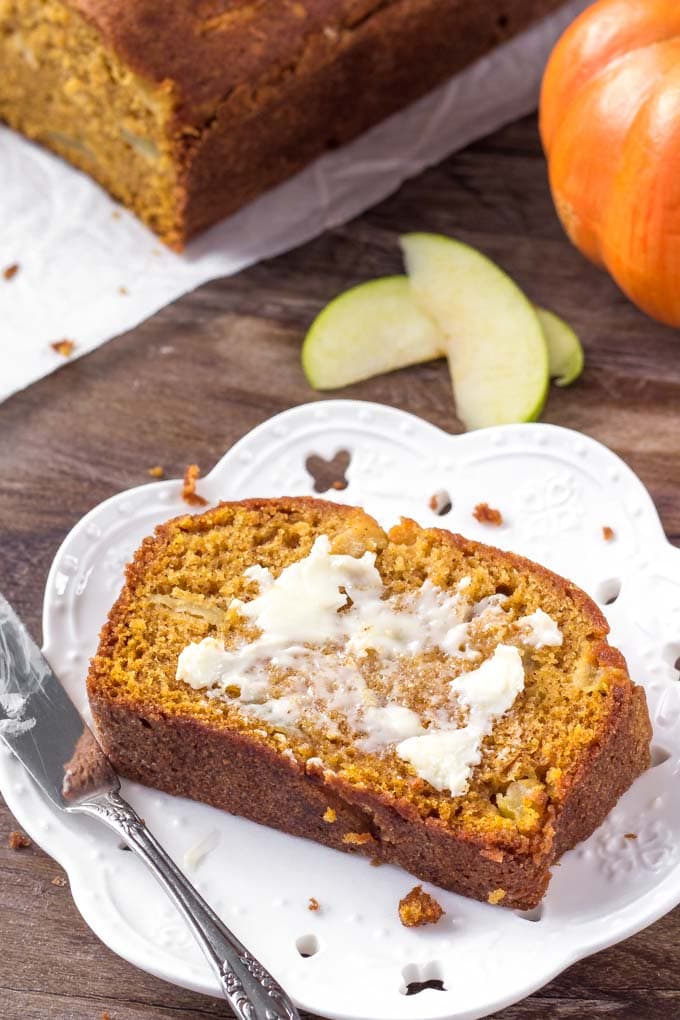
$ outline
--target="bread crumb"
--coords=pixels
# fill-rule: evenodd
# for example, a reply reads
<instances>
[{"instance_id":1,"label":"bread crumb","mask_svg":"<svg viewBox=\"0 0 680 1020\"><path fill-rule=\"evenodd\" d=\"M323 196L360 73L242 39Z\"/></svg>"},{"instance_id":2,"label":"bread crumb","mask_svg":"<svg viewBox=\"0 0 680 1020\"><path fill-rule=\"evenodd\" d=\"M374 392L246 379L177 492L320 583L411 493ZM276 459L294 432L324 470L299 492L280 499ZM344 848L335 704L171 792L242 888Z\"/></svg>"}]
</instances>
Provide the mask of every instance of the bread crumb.
<instances>
[{"instance_id":1,"label":"bread crumb","mask_svg":"<svg viewBox=\"0 0 680 1020\"><path fill-rule=\"evenodd\" d=\"M480 856L496 863L502 863L504 859L504 852L499 849L485 849L480 851Z\"/></svg>"},{"instance_id":2,"label":"bread crumb","mask_svg":"<svg viewBox=\"0 0 680 1020\"><path fill-rule=\"evenodd\" d=\"M505 898L506 894L505 890L499 888L489 893L487 899L489 904L494 905L498 904Z\"/></svg>"},{"instance_id":3,"label":"bread crumb","mask_svg":"<svg viewBox=\"0 0 680 1020\"><path fill-rule=\"evenodd\" d=\"M17 850L32 846L32 841L21 831L16 830L11 832L10 832L8 840L8 848L12 850Z\"/></svg>"},{"instance_id":4,"label":"bread crumb","mask_svg":"<svg viewBox=\"0 0 680 1020\"><path fill-rule=\"evenodd\" d=\"M64 887L67 885L67 881L65 877L61 876L55 876L51 881L51 885L58 887Z\"/></svg>"},{"instance_id":5,"label":"bread crumb","mask_svg":"<svg viewBox=\"0 0 680 1020\"><path fill-rule=\"evenodd\" d=\"M378 867L382 866L384 862L381 860L377 858L371 858L370 861L370 865L373 867Z\"/></svg>"},{"instance_id":6,"label":"bread crumb","mask_svg":"<svg viewBox=\"0 0 680 1020\"><path fill-rule=\"evenodd\" d=\"M613 540L615 536L614 530L609 526L602 526L602 532L604 540L608 542Z\"/></svg>"},{"instance_id":7,"label":"bread crumb","mask_svg":"<svg viewBox=\"0 0 680 1020\"><path fill-rule=\"evenodd\" d=\"M8 281L12 279L16 276L19 271L20 267L18 263L15 263L8 266L4 269L2 274L4 279Z\"/></svg>"},{"instance_id":8,"label":"bread crumb","mask_svg":"<svg viewBox=\"0 0 680 1020\"><path fill-rule=\"evenodd\" d=\"M165 475L165 470L161 465L157 465L148 469L148 474L152 477L158 479L162 479Z\"/></svg>"},{"instance_id":9,"label":"bread crumb","mask_svg":"<svg viewBox=\"0 0 680 1020\"><path fill-rule=\"evenodd\" d=\"M200 470L197 464L191 464L186 467L183 481L182 498L185 502L192 506L203 506L207 505L208 501L196 492L196 484L200 474Z\"/></svg>"},{"instance_id":10,"label":"bread crumb","mask_svg":"<svg viewBox=\"0 0 680 1020\"><path fill-rule=\"evenodd\" d=\"M128 289L124 286L120 286L118 289L119 294L123 296L127 296L129 293Z\"/></svg>"},{"instance_id":11,"label":"bread crumb","mask_svg":"<svg viewBox=\"0 0 680 1020\"><path fill-rule=\"evenodd\" d=\"M402 924L406 927L414 927L436 923L445 913L442 907L431 895L424 891L421 885L416 885L399 903L399 916Z\"/></svg>"},{"instance_id":12,"label":"bread crumb","mask_svg":"<svg viewBox=\"0 0 680 1020\"><path fill-rule=\"evenodd\" d=\"M452 508L452 502L448 492L443 489L434 493L431 497L428 504L432 511L439 516L443 516L449 513Z\"/></svg>"},{"instance_id":13,"label":"bread crumb","mask_svg":"<svg viewBox=\"0 0 680 1020\"><path fill-rule=\"evenodd\" d=\"M374 837L368 832L361 833L353 832L347 832L342 838L342 842L349 845L364 845L374 841Z\"/></svg>"},{"instance_id":14,"label":"bread crumb","mask_svg":"<svg viewBox=\"0 0 680 1020\"><path fill-rule=\"evenodd\" d=\"M309 897L308 910L315 912L319 910L320 906L318 900L314 897Z\"/></svg>"},{"instance_id":15,"label":"bread crumb","mask_svg":"<svg viewBox=\"0 0 680 1020\"><path fill-rule=\"evenodd\" d=\"M484 502L476 505L473 511L473 515L478 522L494 526L501 526L503 523L503 518L501 512L497 509L490 507L488 503Z\"/></svg>"},{"instance_id":16,"label":"bread crumb","mask_svg":"<svg viewBox=\"0 0 680 1020\"><path fill-rule=\"evenodd\" d=\"M330 824L334 823L337 819L337 815L336 810L329 806L326 809L323 815L323 820Z\"/></svg>"},{"instance_id":17,"label":"bread crumb","mask_svg":"<svg viewBox=\"0 0 680 1020\"><path fill-rule=\"evenodd\" d=\"M628 832L630 833L626 833L624 838L628 839L629 840L634 840L638 838L636 833Z\"/></svg>"},{"instance_id":18,"label":"bread crumb","mask_svg":"<svg viewBox=\"0 0 680 1020\"><path fill-rule=\"evenodd\" d=\"M55 341L50 344L51 348L57 353L66 358L70 357L76 346L75 341L68 339L60 339L62 340Z\"/></svg>"},{"instance_id":19,"label":"bread crumb","mask_svg":"<svg viewBox=\"0 0 680 1020\"><path fill-rule=\"evenodd\" d=\"M116 209L112 211L111 216L112 219L117 220L121 218L121 211Z\"/></svg>"}]
</instances>

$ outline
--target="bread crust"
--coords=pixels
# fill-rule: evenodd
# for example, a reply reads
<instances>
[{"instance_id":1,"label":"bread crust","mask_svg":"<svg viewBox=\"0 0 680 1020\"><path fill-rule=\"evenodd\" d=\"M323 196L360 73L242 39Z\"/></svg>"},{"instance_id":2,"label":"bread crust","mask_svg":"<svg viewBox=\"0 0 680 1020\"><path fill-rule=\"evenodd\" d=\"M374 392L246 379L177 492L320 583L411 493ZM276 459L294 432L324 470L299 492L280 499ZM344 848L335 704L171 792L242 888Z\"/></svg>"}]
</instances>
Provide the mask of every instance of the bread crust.
<instances>
[{"instance_id":1,"label":"bread crust","mask_svg":"<svg viewBox=\"0 0 680 1020\"><path fill-rule=\"evenodd\" d=\"M119 61L122 75L132 71L153 101L168 100L164 144L173 172L159 181L163 217L147 208L142 199L121 184L120 153L109 158L100 145L93 159L53 138L70 124L53 125L55 132L40 129L40 140L89 172L140 215L172 247L180 251L188 239L304 167L323 152L348 141L412 101L562 4L563 0L373 0L257 0L236 3L212 0L202 4L173 0L55 0L93 29L105 55ZM77 141L81 107L75 103L71 119ZM68 54L68 35L65 53L77 77L79 53ZM22 119L6 109L7 120L23 129Z\"/></svg>"},{"instance_id":2,"label":"bread crust","mask_svg":"<svg viewBox=\"0 0 680 1020\"><path fill-rule=\"evenodd\" d=\"M567 777L558 810L551 806L541 831L527 851L526 842L515 845L507 837L495 844L469 833L451 830L439 819L421 817L412 802L358 786L312 761L302 764L289 752L278 753L256 735L189 717L166 714L154 702L111 699L105 683L107 664L114 652L118 630L148 566L178 527L210 529L223 508L235 504L223 504L199 516L184 515L162 525L142 544L127 571L126 584L110 613L87 679L90 704L100 742L118 773L169 793L198 800L280 830L314 840L332 848L399 865L422 880L483 901L503 890L502 905L527 910L539 904L550 879L550 868L560 855L593 832L632 782L650 763L651 729L643 690L630 681L622 654L606 643L607 621L590 599L570 582L514 554L485 547L440 529L430 529L436 540L469 552L484 548L485 554L522 571L528 569L575 601L592 622L597 663L614 676L614 705L606 731L592 744L574 772ZM236 505L265 515L271 509L298 514L312 508L361 523L372 520L354 508L305 497L274 500L248 500ZM421 529L406 519L388 537L406 542ZM379 541L378 527L371 540Z\"/></svg>"},{"instance_id":3,"label":"bread crust","mask_svg":"<svg viewBox=\"0 0 680 1020\"><path fill-rule=\"evenodd\" d=\"M259 105L252 95L258 87L280 87L294 77L305 79L321 66L329 67L339 54L370 41L376 70L389 50L400 45L402 36L417 32L410 42L411 53L419 56L408 74L428 74L422 66L434 58L442 70L500 42L558 6L563 0L487 0L482 4L469 4L468 0L256 0L238 4L215 1L199 4L170 0L64 0L99 32L103 40L136 75L156 84L170 82L176 95L178 119L185 125L199 127L227 102L242 108ZM356 81L353 94L361 97L369 81ZM234 95L238 89L249 90L251 94Z\"/></svg>"}]
</instances>

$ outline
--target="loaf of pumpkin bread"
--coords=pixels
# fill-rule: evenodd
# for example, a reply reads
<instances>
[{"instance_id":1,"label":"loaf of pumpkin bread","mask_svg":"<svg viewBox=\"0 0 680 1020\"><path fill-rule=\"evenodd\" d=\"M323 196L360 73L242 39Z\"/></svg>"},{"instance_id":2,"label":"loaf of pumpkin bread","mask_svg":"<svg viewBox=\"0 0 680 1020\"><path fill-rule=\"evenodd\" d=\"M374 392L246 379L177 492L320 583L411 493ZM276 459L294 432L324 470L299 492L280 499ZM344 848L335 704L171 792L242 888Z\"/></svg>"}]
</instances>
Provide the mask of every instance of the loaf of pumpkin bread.
<instances>
[{"instance_id":1,"label":"loaf of pumpkin bread","mask_svg":"<svg viewBox=\"0 0 680 1020\"><path fill-rule=\"evenodd\" d=\"M560 0L199 0L0 0L0 118L90 174L172 247L180 250L190 236L230 214L328 149L343 143L421 95L516 32L560 5Z\"/></svg>"},{"instance_id":2,"label":"loaf of pumpkin bread","mask_svg":"<svg viewBox=\"0 0 680 1020\"><path fill-rule=\"evenodd\" d=\"M291 498L233 503L170 521L145 540L128 569L125 586L104 627L88 678L89 697L99 741L121 774L173 794L186 796L337 849L400 865L420 878L472 897L516 908L533 908L547 889L551 866L563 852L591 834L649 761L650 726L644 692L630 681L622 654L607 643L608 625L595 604L571 583L517 556L405 520L386 533L362 510L313 499Z\"/></svg>"}]
</instances>

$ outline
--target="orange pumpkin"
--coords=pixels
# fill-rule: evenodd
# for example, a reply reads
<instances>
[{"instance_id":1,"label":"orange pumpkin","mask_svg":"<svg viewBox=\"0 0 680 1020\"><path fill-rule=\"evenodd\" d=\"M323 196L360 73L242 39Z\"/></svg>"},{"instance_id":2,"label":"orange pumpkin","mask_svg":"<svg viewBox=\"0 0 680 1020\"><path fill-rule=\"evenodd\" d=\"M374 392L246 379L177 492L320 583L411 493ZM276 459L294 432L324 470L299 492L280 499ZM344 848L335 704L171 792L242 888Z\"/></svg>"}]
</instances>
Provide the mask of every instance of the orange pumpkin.
<instances>
[{"instance_id":1,"label":"orange pumpkin","mask_svg":"<svg viewBox=\"0 0 680 1020\"><path fill-rule=\"evenodd\" d=\"M624 292L648 314L671 325L680 326L680 0L598 0L572 24L553 50L543 82L540 112L541 135L549 166L551 188L557 211L571 240L589 259L608 270Z\"/></svg>"}]
</instances>

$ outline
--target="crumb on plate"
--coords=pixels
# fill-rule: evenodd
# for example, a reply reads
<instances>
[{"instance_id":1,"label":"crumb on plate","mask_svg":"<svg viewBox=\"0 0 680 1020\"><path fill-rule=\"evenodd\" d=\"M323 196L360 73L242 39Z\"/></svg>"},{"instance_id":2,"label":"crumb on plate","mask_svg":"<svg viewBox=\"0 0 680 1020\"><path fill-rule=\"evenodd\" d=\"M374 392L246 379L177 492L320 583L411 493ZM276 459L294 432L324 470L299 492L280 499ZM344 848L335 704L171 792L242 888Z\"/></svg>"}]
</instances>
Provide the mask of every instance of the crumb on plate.
<instances>
[{"instance_id":1,"label":"crumb on plate","mask_svg":"<svg viewBox=\"0 0 680 1020\"><path fill-rule=\"evenodd\" d=\"M434 493L430 498L428 505L433 512L439 516L443 516L449 513L452 508L452 502L449 493L444 488Z\"/></svg>"},{"instance_id":2,"label":"crumb on plate","mask_svg":"<svg viewBox=\"0 0 680 1020\"><path fill-rule=\"evenodd\" d=\"M614 530L609 526L602 526L602 532L604 540L608 542L613 540L615 536Z\"/></svg>"},{"instance_id":3,"label":"crumb on plate","mask_svg":"<svg viewBox=\"0 0 680 1020\"><path fill-rule=\"evenodd\" d=\"M318 900L314 897L309 897L308 910L314 912L319 910L320 906Z\"/></svg>"},{"instance_id":4,"label":"crumb on plate","mask_svg":"<svg viewBox=\"0 0 680 1020\"><path fill-rule=\"evenodd\" d=\"M12 279L16 276L19 271L20 267L18 263L15 263L8 266L4 269L2 273L4 280L8 281Z\"/></svg>"},{"instance_id":5,"label":"crumb on plate","mask_svg":"<svg viewBox=\"0 0 680 1020\"><path fill-rule=\"evenodd\" d=\"M629 832L625 834L625 838L629 840L634 840L638 838L636 833L630 832Z\"/></svg>"},{"instance_id":6,"label":"crumb on plate","mask_svg":"<svg viewBox=\"0 0 680 1020\"><path fill-rule=\"evenodd\" d=\"M196 491L196 484L200 474L200 470L197 464L191 464L186 467L183 482L182 494L182 499L191 506L207 506L208 500L201 496Z\"/></svg>"},{"instance_id":7,"label":"crumb on plate","mask_svg":"<svg viewBox=\"0 0 680 1020\"><path fill-rule=\"evenodd\" d=\"M19 830L15 830L10 833L8 839L8 848L12 850L17 850L30 847L33 844L29 837Z\"/></svg>"},{"instance_id":8,"label":"crumb on plate","mask_svg":"<svg viewBox=\"0 0 680 1020\"><path fill-rule=\"evenodd\" d=\"M478 522L494 526L501 526L503 523L503 517L500 510L490 507L488 503L484 502L476 505L473 511L473 515Z\"/></svg>"},{"instance_id":9,"label":"crumb on plate","mask_svg":"<svg viewBox=\"0 0 680 1020\"><path fill-rule=\"evenodd\" d=\"M75 342L72 339L65 339L58 340L51 343L50 346L55 352L66 358L70 357L76 346Z\"/></svg>"},{"instance_id":10,"label":"crumb on plate","mask_svg":"<svg viewBox=\"0 0 680 1020\"><path fill-rule=\"evenodd\" d=\"M119 295L126 296L130 293L129 292L128 288L124 286L119 286L118 291Z\"/></svg>"},{"instance_id":11,"label":"crumb on plate","mask_svg":"<svg viewBox=\"0 0 680 1020\"><path fill-rule=\"evenodd\" d=\"M444 915L444 910L436 900L428 893L424 891L421 885L416 885L399 903L399 916L402 924L406 927L416 927L435 923Z\"/></svg>"},{"instance_id":12,"label":"crumb on plate","mask_svg":"<svg viewBox=\"0 0 680 1020\"><path fill-rule=\"evenodd\" d=\"M165 469L161 465L157 465L148 469L148 475L154 478L159 479L164 477L165 473Z\"/></svg>"}]
</instances>

